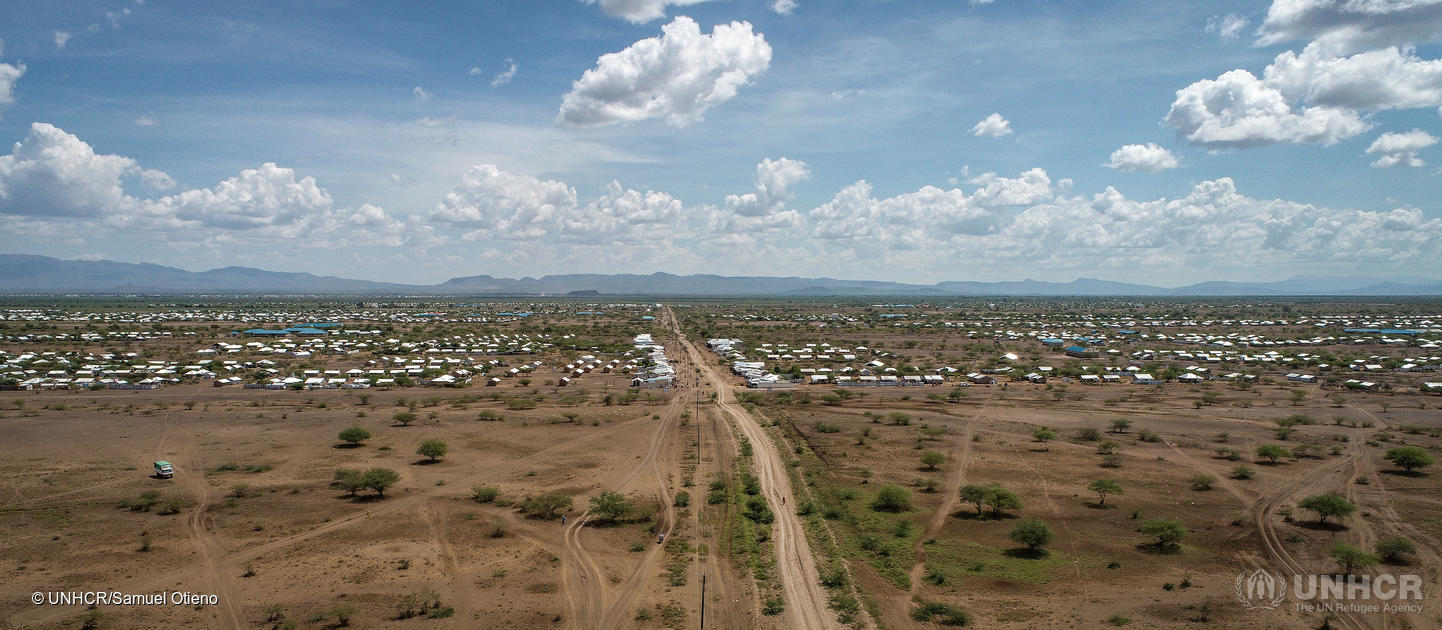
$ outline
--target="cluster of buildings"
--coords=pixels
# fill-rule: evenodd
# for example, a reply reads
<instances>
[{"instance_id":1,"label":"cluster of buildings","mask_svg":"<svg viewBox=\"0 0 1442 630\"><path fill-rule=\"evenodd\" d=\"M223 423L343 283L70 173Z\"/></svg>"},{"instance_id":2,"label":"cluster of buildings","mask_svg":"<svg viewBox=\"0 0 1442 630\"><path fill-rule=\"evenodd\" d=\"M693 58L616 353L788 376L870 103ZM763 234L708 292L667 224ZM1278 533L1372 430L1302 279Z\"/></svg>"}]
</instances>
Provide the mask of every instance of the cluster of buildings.
<instances>
[{"instance_id":1,"label":"cluster of buildings","mask_svg":"<svg viewBox=\"0 0 1442 630\"><path fill-rule=\"evenodd\" d=\"M655 342L650 334L637 334L633 340L635 348L643 354L643 359L634 360L635 372L631 382L631 386L645 389L668 388L674 386L676 375L674 368L670 365L663 346Z\"/></svg>"},{"instance_id":2,"label":"cluster of buildings","mask_svg":"<svg viewBox=\"0 0 1442 630\"><path fill-rule=\"evenodd\" d=\"M167 384L180 382L181 378L213 378L215 374L208 367L209 360L186 365L170 361L145 361L136 353L112 354L86 354L59 352L26 352L14 355L0 349L0 389L17 390L80 389L158 389Z\"/></svg>"}]
</instances>

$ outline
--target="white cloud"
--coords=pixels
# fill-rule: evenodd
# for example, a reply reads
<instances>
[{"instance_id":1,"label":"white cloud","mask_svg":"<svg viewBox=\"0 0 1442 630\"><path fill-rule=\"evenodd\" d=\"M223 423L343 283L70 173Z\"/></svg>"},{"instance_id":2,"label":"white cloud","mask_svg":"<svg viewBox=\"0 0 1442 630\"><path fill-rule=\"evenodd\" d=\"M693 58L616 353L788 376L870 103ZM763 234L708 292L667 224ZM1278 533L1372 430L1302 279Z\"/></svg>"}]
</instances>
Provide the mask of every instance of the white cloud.
<instances>
[{"instance_id":1,"label":"white cloud","mask_svg":"<svg viewBox=\"0 0 1442 630\"><path fill-rule=\"evenodd\" d=\"M511 58L504 60L508 67L507 69L497 74L490 83L492 87L497 87L508 84L515 75L518 69L517 65Z\"/></svg>"},{"instance_id":2,"label":"white cloud","mask_svg":"<svg viewBox=\"0 0 1442 630\"><path fill-rule=\"evenodd\" d=\"M776 13L782 15L791 15L798 6L797 0L771 0L770 5L771 10Z\"/></svg>"},{"instance_id":3,"label":"white cloud","mask_svg":"<svg viewBox=\"0 0 1442 630\"><path fill-rule=\"evenodd\" d=\"M1248 24L1248 19L1234 13L1223 15L1213 15L1207 20L1206 31L1218 34L1223 40L1234 40L1238 38L1241 32Z\"/></svg>"},{"instance_id":4,"label":"white cloud","mask_svg":"<svg viewBox=\"0 0 1442 630\"><path fill-rule=\"evenodd\" d=\"M1033 168L1024 172L1017 178L1004 178L990 171L972 178L968 182L982 187L973 193L972 200L977 204L988 207L1033 205L1049 199L1053 196L1051 179L1045 170L1038 168Z\"/></svg>"},{"instance_id":5,"label":"white cloud","mask_svg":"<svg viewBox=\"0 0 1442 630\"><path fill-rule=\"evenodd\" d=\"M678 127L700 121L707 110L734 97L741 86L746 84L769 67L772 50L760 33L754 33L748 21L716 25L710 35L702 34L696 21L681 15L662 28L663 36L640 40L620 52L601 55L595 68L587 70L564 97L557 118L558 125L597 126L661 118Z\"/></svg>"},{"instance_id":6,"label":"white cloud","mask_svg":"<svg viewBox=\"0 0 1442 630\"><path fill-rule=\"evenodd\" d=\"M271 236L296 237L301 235L311 220L329 211L333 205L332 197L309 176L297 179L293 170L266 162L257 169L247 169L211 188L193 189L142 204L145 214L157 217L172 218L180 224L174 227L214 228L243 231L256 230L268 231Z\"/></svg>"},{"instance_id":7,"label":"white cloud","mask_svg":"<svg viewBox=\"0 0 1442 630\"><path fill-rule=\"evenodd\" d=\"M121 25L121 18L131 15L131 9L127 7L118 11L110 12L106 12L105 17L107 21L112 29L119 29Z\"/></svg>"},{"instance_id":8,"label":"white cloud","mask_svg":"<svg viewBox=\"0 0 1442 630\"><path fill-rule=\"evenodd\" d=\"M672 224L681 214L684 204L665 192L648 191L644 192L625 188L617 181L613 180L606 187L602 195L579 210L565 215L561 223L560 239L568 241L592 243L610 243L637 238L656 238L654 234L643 229L648 227Z\"/></svg>"},{"instance_id":9,"label":"white cloud","mask_svg":"<svg viewBox=\"0 0 1442 630\"><path fill-rule=\"evenodd\" d=\"M5 63L0 63L0 115L15 102L14 91L15 84L26 71L26 65L18 62L13 65Z\"/></svg>"},{"instance_id":10,"label":"white cloud","mask_svg":"<svg viewBox=\"0 0 1442 630\"><path fill-rule=\"evenodd\" d=\"M1109 162L1104 165L1109 168L1124 171L1156 173L1178 167L1180 162L1167 148L1151 143L1126 145L1112 152Z\"/></svg>"},{"instance_id":11,"label":"white cloud","mask_svg":"<svg viewBox=\"0 0 1442 630\"><path fill-rule=\"evenodd\" d=\"M993 173L984 173L968 180L979 187L970 197L958 188L945 190L931 186L885 199L872 198L872 185L863 179L837 193L832 200L811 210L806 216L811 225L811 235L821 239L853 239L867 241L879 247L915 250L941 243L955 234L982 235L994 233L1002 227L1018 207L1047 202L1054 197L1051 179L1043 169L1033 167L1016 178L1005 178Z\"/></svg>"},{"instance_id":12,"label":"white cloud","mask_svg":"<svg viewBox=\"0 0 1442 630\"><path fill-rule=\"evenodd\" d=\"M1312 40L1332 56L1384 46L1435 40L1442 32L1442 0L1274 0L1259 30L1258 45L1270 45L1289 41Z\"/></svg>"},{"instance_id":13,"label":"white cloud","mask_svg":"<svg viewBox=\"0 0 1442 630\"><path fill-rule=\"evenodd\" d=\"M52 125L35 122L24 140L15 144L11 155L0 156L0 214L12 217L6 220L31 234L49 234L59 225L68 234L99 233L124 229L128 238L155 243L195 243L226 244L234 251L250 248L257 239L300 239L287 242L286 248L331 246L337 243L375 243L382 239L424 243L431 227L392 220L385 230L359 230L364 222L350 221L351 210L333 208L332 198L312 177L297 177L293 171L268 162L257 169L249 169L210 188L188 190L155 199L138 198L125 192L125 183L134 181L147 190L162 191L174 188L177 182L163 171L141 168L135 160L123 156L97 154L90 145Z\"/></svg>"},{"instance_id":14,"label":"white cloud","mask_svg":"<svg viewBox=\"0 0 1442 630\"><path fill-rule=\"evenodd\" d=\"M1442 60L1423 60L1410 49L1404 50L1393 46L1345 57L1333 57L1321 52L1321 48L1314 44L1309 46L1299 55L1291 51L1280 53L1264 72L1265 81L1291 100L1304 101L1311 104L1362 110L1406 109L1442 106Z\"/></svg>"},{"instance_id":15,"label":"white cloud","mask_svg":"<svg viewBox=\"0 0 1442 630\"><path fill-rule=\"evenodd\" d=\"M133 121L135 125L145 127L157 126L158 124L156 119L148 115L143 115L138 117Z\"/></svg>"},{"instance_id":16,"label":"white cloud","mask_svg":"<svg viewBox=\"0 0 1442 630\"><path fill-rule=\"evenodd\" d=\"M169 175L161 171L152 169L145 169L140 172L140 180L143 186L151 190L160 191L166 191L175 187L178 183Z\"/></svg>"},{"instance_id":17,"label":"white cloud","mask_svg":"<svg viewBox=\"0 0 1442 630\"><path fill-rule=\"evenodd\" d=\"M794 196L791 190L792 186L809 178L811 173L808 165L802 161L782 157L776 160L766 158L757 165L754 183L756 190L748 193L727 195L725 199L726 209L739 215L750 217L764 216L782 211L784 207Z\"/></svg>"},{"instance_id":18,"label":"white cloud","mask_svg":"<svg viewBox=\"0 0 1442 630\"><path fill-rule=\"evenodd\" d=\"M468 76L478 76L484 73L481 68L477 66L473 66L468 72Z\"/></svg>"},{"instance_id":19,"label":"white cloud","mask_svg":"<svg viewBox=\"0 0 1442 630\"><path fill-rule=\"evenodd\" d=\"M472 239L486 238L517 239L541 238L554 230L562 216L577 207L576 190L562 182L506 172L491 164L483 164L472 167L431 211L430 218L435 221L473 229L468 235Z\"/></svg>"},{"instance_id":20,"label":"white cloud","mask_svg":"<svg viewBox=\"0 0 1442 630\"><path fill-rule=\"evenodd\" d=\"M621 18L633 23L644 23L665 17L667 6L688 6L708 0L581 0L587 4L599 4L602 11L608 15Z\"/></svg>"},{"instance_id":21,"label":"white cloud","mask_svg":"<svg viewBox=\"0 0 1442 630\"><path fill-rule=\"evenodd\" d=\"M129 200L121 186L121 177L139 174L140 168L135 160L117 155L97 155L93 148L75 136L48 123L32 123L26 139L15 143L10 155L0 156L0 214L52 217L97 217L125 206Z\"/></svg>"},{"instance_id":22,"label":"white cloud","mask_svg":"<svg viewBox=\"0 0 1442 630\"><path fill-rule=\"evenodd\" d=\"M1378 159L1371 164L1375 168L1389 168L1398 166L1417 167L1425 166L1425 162L1417 155L1418 151L1437 143L1439 139L1418 128L1404 133L1391 132L1382 134L1364 151L1368 155L1379 155Z\"/></svg>"},{"instance_id":23,"label":"white cloud","mask_svg":"<svg viewBox=\"0 0 1442 630\"><path fill-rule=\"evenodd\" d=\"M1294 108L1279 90L1262 82L1249 72L1239 69L1226 72L1214 80L1202 80L1178 91L1164 122L1192 143L1211 148L1237 148L1283 143L1312 143L1329 145L1361 133L1370 127L1352 110L1320 106Z\"/></svg>"},{"instance_id":24,"label":"white cloud","mask_svg":"<svg viewBox=\"0 0 1442 630\"><path fill-rule=\"evenodd\" d=\"M984 119L976 124L972 129L974 135L978 136L997 137L1001 137L1012 133L1010 122L1003 117L998 113L992 113Z\"/></svg>"},{"instance_id":25,"label":"white cloud","mask_svg":"<svg viewBox=\"0 0 1442 630\"><path fill-rule=\"evenodd\" d=\"M432 95L420 86L413 87L413 96L418 100L422 102L428 101Z\"/></svg>"},{"instance_id":26,"label":"white cloud","mask_svg":"<svg viewBox=\"0 0 1442 630\"><path fill-rule=\"evenodd\" d=\"M64 49L72 36L71 33L65 31L55 30L52 35L52 41L57 50Z\"/></svg>"},{"instance_id":27,"label":"white cloud","mask_svg":"<svg viewBox=\"0 0 1442 630\"><path fill-rule=\"evenodd\" d=\"M1412 265L1434 267L1442 263L1442 219L1428 218L1420 210L1361 211L1321 207L1275 199L1254 199L1239 193L1230 177L1198 183L1184 196L1147 201L1132 200L1113 188L1088 196L1034 194L1022 208L987 207L980 203L980 195L930 187L884 199L873 198L871 184L860 180L806 215L812 236L824 242L815 253L839 274L857 274L876 264L917 265L917 252L927 252L924 265L1022 266L1027 269L1122 276L1145 264L1149 283L1164 277L1183 278L1254 275L1258 268L1280 265L1306 265L1343 271L1362 263L1401 271Z\"/></svg>"}]
</instances>

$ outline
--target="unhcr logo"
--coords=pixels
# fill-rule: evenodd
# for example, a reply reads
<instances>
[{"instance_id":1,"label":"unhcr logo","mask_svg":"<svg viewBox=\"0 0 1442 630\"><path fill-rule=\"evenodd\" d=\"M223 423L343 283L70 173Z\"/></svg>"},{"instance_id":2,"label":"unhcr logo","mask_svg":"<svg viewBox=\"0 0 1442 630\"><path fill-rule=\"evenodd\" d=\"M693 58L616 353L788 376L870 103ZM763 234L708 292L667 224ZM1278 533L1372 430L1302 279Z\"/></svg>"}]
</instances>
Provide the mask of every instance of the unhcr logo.
<instances>
[{"instance_id":1,"label":"unhcr logo","mask_svg":"<svg viewBox=\"0 0 1442 630\"><path fill-rule=\"evenodd\" d=\"M1276 610L1290 597L1295 600L1294 608L1301 612L1420 613L1422 604L1404 603L1410 601L1420 602L1423 598L1423 579L1416 574L1364 576L1345 575L1293 575L1290 581L1281 573L1270 573L1260 568L1250 572L1240 572L1235 581L1235 596L1245 608L1255 610Z\"/></svg>"},{"instance_id":2,"label":"unhcr logo","mask_svg":"<svg viewBox=\"0 0 1442 630\"><path fill-rule=\"evenodd\" d=\"M1278 573L1269 573L1259 568L1250 573L1244 572L1238 575L1235 582L1235 591L1237 599L1246 609L1274 610L1286 601L1287 581L1284 576Z\"/></svg>"}]
</instances>

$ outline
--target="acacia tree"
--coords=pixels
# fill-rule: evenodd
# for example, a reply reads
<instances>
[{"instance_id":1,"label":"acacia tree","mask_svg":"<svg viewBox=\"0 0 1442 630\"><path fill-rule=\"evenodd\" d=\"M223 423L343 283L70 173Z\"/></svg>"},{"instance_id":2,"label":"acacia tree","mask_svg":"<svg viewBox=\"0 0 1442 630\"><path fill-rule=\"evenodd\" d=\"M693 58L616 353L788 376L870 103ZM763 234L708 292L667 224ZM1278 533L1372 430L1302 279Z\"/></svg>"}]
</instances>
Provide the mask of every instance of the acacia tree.
<instances>
[{"instance_id":1,"label":"acacia tree","mask_svg":"<svg viewBox=\"0 0 1442 630\"><path fill-rule=\"evenodd\" d=\"M363 442L371 437L371 433L360 427L349 427L339 432L338 437L341 440L352 446L360 446Z\"/></svg>"},{"instance_id":2,"label":"acacia tree","mask_svg":"<svg viewBox=\"0 0 1442 630\"><path fill-rule=\"evenodd\" d=\"M1421 448L1413 446L1404 446L1391 449L1385 453L1384 458L1411 474L1414 469L1423 468L1435 464L1434 458Z\"/></svg>"},{"instance_id":3,"label":"acacia tree","mask_svg":"<svg viewBox=\"0 0 1442 630\"><path fill-rule=\"evenodd\" d=\"M928 470L935 470L938 465L944 463L945 459L945 455L937 451L928 450L923 452L920 459L923 464L927 466Z\"/></svg>"},{"instance_id":4,"label":"acacia tree","mask_svg":"<svg viewBox=\"0 0 1442 630\"><path fill-rule=\"evenodd\" d=\"M382 496L385 490L399 481L400 477L396 471L390 469L377 467L367 470L364 475L365 487L375 490L378 496Z\"/></svg>"},{"instance_id":5,"label":"acacia tree","mask_svg":"<svg viewBox=\"0 0 1442 630\"><path fill-rule=\"evenodd\" d=\"M1380 563L1380 557L1376 554L1367 552L1360 548L1344 542L1339 542L1332 545L1327 551L1328 555L1334 559L1348 576L1353 574L1356 569L1372 566Z\"/></svg>"},{"instance_id":6,"label":"acacia tree","mask_svg":"<svg viewBox=\"0 0 1442 630\"><path fill-rule=\"evenodd\" d=\"M1094 480L1088 487L1089 490L1099 495L1099 505L1104 505L1106 496L1110 494L1124 494L1124 490L1120 484L1113 479L1105 478Z\"/></svg>"},{"instance_id":7,"label":"acacia tree","mask_svg":"<svg viewBox=\"0 0 1442 630\"><path fill-rule=\"evenodd\" d=\"M912 506L910 492L898 485L890 484L882 487L871 505L873 509L880 511L895 512L902 512L910 510Z\"/></svg>"},{"instance_id":8,"label":"acacia tree","mask_svg":"<svg viewBox=\"0 0 1442 630\"><path fill-rule=\"evenodd\" d=\"M976 484L969 484L962 487L959 492L960 498L963 502L974 504L978 517L982 516L982 510L987 492L988 486Z\"/></svg>"},{"instance_id":9,"label":"acacia tree","mask_svg":"<svg viewBox=\"0 0 1442 630\"><path fill-rule=\"evenodd\" d=\"M1036 430L1033 434L1033 438L1044 445L1044 450L1049 450L1049 441L1057 437L1057 433L1049 428L1041 427Z\"/></svg>"},{"instance_id":10,"label":"acacia tree","mask_svg":"<svg viewBox=\"0 0 1442 630\"><path fill-rule=\"evenodd\" d=\"M534 518L551 520L557 517L556 510L568 508L573 504L571 497L557 493L544 493L537 495L527 495L517 504L528 518Z\"/></svg>"},{"instance_id":11,"label":"acacia tree","mask_svg":"<svg viewBox=\"0 0 1442 630\"><path fill-rule=\"evenodd\" d=\"M1144 520L1138 528L1139 532L1157 539L1155 545L1161 549L1168 549L1176 547L1179 543L1189 532L1179 519L1163 517Z\"/></svg>"},{"instance_id":12,"label":"acacia tree","mask_svg":"<svg viewBox=\"0 0 1442 630\"><path fill-rule=\"evenodd\" d=\"M604 522L612 522L622 520L632 513L633 508L624 495L613 491L605 491L590 499L590 512L598 516L597 520Z\"/></svg>"},{"instance_id":13,"label":"acacia tree","mask_svg":"<svg viewBox=\"0 0 1442 630\"><path fill-rule=\"evenodd\" d=\"M1293 454L1286 448L1279 445L1271 444L1266 444L1257 447L1256 454L1260 457L1265 459L1271 464L1275 464L1279 458L1289 457Z\"/></svg>"},{"instance_id":14,"label":"acacia tree","mask_svg":"<svg viewBox=\"0 0 1442 630\"><path fill-rule=\"evenodd\" d=\"M434 462L440 457L445 455L447 451L447 446L445 442L439 439L432 438L423 441L416 452L419 455L429 458L430 461Z\"/></svg>"},{"instance_id":15,"label":"acacia tree","mask_svg":"<svg viewBox=\"0 0 1442 630\"><path fill-rule=\"evenodd\" d=\"M1356 511L1357 507L1338 493L1330 492L1306 497L1297 504L1304 509L1315 512L1319 516L1318 523L1325 523L1326 519L1333 516L1344 517Z\"/></svg>"},{"instance_id":16,"label":"acacia tree","mask_svg":"<svg viewBox=\"0 0 1442 630\"><path fill-rule=\"evenodd\" d=\"M1375 544L1375 549L1382 561L1391 564L1406 564L1405 554L1415 553L1416 545L1410 540L1401 536L1379 540Z\"/></svg>"},{"instance_id":17,"label":"acacia tree","mask_svg":"<svg viewBox=\"0 0 1442 630\"><path fill-rule=\"evenodd\" d=\"M1030 551L1036 553L1042 546L1051 542L1054 538L1054 534L1044 522L1038 519L1028 519L1017 524L1008 534L1011 539L1027 546Z\"/></svg>"},{"instance_id":18,"label":"acacia tree","mask_svg":"<svg viewBox=\"0 0 1442 630\"><path fill-rule=\"evenodd\" d=\"M995 484L989 487L983 501L990 509L993 516L1001 516L1006 510L1019 509L1023 506L1018 496L1013 492Z\"/></svg>"},{"instance_id":19,"label":"acacia tree","mask_svg":"<svg viewBox=\"0 0 1442 630\"><path fill-rule=\"evenodd\" d=\"M348 492L351 496L355 496L360 490L367 487L363 471L352 469L338 469L334 474L333 483L342 490Z\"/></svg>"}]
</instances>

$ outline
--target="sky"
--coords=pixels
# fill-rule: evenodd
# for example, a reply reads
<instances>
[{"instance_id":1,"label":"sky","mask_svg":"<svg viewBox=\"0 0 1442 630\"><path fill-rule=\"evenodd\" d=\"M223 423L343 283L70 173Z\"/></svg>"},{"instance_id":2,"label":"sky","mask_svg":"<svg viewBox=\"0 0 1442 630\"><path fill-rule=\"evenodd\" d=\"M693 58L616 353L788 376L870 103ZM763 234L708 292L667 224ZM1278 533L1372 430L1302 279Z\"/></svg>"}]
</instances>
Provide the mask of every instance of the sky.
<instances>
[{"instance_id":1,"label":"sky","mask_svg":"<svg viewBox=\"0 0 1442 630\"><path fill-rule=\"evenodd\" d=\"M1442 0L1300 0L1195 2L695 0L549 0L542 2L171 2L163 0L0 2L0 252L161 264L196 270L236 265L396 282L435 283L452 277L653 272L825 277L913 282L1096 278L1170 286L1213 280L1268 281L1303 275L1438 280L1442 270Z\"/></svg>"}]
</instances>

